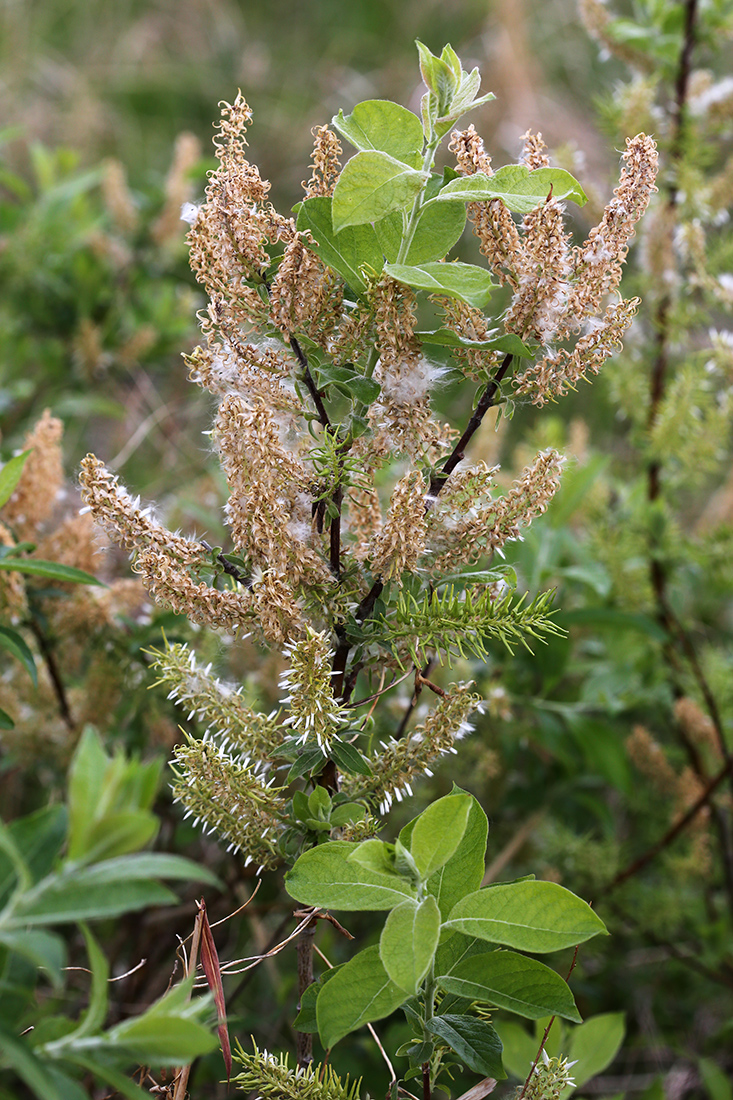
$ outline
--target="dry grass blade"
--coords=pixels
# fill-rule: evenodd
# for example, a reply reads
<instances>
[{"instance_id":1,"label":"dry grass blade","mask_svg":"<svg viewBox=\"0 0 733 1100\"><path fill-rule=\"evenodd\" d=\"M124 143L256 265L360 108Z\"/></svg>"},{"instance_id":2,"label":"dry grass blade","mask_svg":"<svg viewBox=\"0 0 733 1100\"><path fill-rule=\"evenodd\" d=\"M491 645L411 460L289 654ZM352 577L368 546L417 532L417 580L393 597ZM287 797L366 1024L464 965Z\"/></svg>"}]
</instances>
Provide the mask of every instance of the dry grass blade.
<instances>
[{"instance_id":1,"label":"dry grass blade","mask_svg":"<svg viewBox=\"0 0 733 1100\"><path fill-rule=\"evenodd\" d=\"M232 1058L230 1042L226 1018L226 1009L222 978L217 951L206 911L205 903L203 899L198 903L199 912L201 919L201 945L200 949L201 961L208 985L213 994L219 1022L218 1031L221 1047L227 1073L227 1084L231 1077Z\"/></svg>"}]
</instances>

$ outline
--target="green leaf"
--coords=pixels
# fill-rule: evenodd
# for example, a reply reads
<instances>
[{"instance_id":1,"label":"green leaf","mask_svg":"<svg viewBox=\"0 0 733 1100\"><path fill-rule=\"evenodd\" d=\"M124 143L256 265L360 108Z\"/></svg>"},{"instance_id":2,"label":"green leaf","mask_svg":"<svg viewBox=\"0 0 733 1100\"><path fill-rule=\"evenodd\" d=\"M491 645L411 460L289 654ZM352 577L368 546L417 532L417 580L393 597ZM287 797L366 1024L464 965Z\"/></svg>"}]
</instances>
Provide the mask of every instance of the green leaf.
<instances>
[{"instance_id":1,"label":"green leaf","mask_svg":"<svg viewBox=\"0 0 733 1100\"><path fill-rule=\"evenodd\" d=\"M380 959L378 946L372 946L360 952L339 969L338 973L322 989L317 1000L316 1010L319 1033L324 1047L329 1049L342 1038L362 1025L388 1016L407 1000L407 994L389 979Z\"/></svg>"},{"instance_id":2,"label":"green leaf","mask_svg":"<svg viewBox=\"0 0 733 1100\"><path fill-rule=\"evenodd\" d=\"M334 126L358 151L379 151L414 168L419 168L422 162L423 129L420 119L409 110L394 102L383 100L368 100L356 105L350 115L344 116L342 109L332 120Z\"/></svg>"},{"instance_id":3,"label":"green leaf","mask_svg":"<svg viewBox=\"0 0 733 1100\"><path fill-rule=\"evenodd\" d=\"M441 1039L455 1052L468 1068L485 1076L490 1076L498 1080L507 1076L502 1063L502 1043L495 1029L487 1022L468 1015L448 1015L433 1017L426 1025L427 1029Z\"/></svg>"},{"instance_id":4,"label":"green leaf","mask_svg":"<svg viewBox=\"0 0 733 1100\"><path fill-rule=\"evenodd\" d=\"M557 200L570 200L582 206L588 199L578 182L571 174L560 168L545 167L531 170L526 165L508 165L501 168L492 176L487 176L482 173L461 177L447 184L432 201L437 203L454 201L473 202L487 202L499 197L511 211L522 214L528 213L545 201L550 193Z\"/></svg>"},{"instance_id":5,"label":"green leaf","mask_svg":"<svg viewBox=\"0 0 733 1100\"><path fill-rule=\"evenodd\" d=\"M353 745L335 737L331 739L330 754L341 771L347 774L368 776L372 774L372 769L368 762Z\"/></svg>"},{"instance_id":6,"label":"green leaf","mask_svg":"<svg viewBox=\"0 0 733 1100\"><path fill-rule=\"evenodd\" d=\"M15 725L13 719L4 710L0 709L0 729L9 730L14 729Z\"/></svg>"},{"instance_id":7,"label":"green leaf","mask_svg":"<svg viewBox=\"0 0 733 1100\"><path fill-rule=\"evenodd\" d=\"M0 570L14 571L27 575L40 576L49 579L67 583L79 583L90 584L107 587L102 581L82 570L56 562L52 562L35 559L25 559L10 557L0 559Z\"/></svg>"},{"instance_id":8,"label":"green leaf","mask_svg":"<svg viewBox=\"0 0 733 1100\"><path fill-rule=\"evenodd\" d=\"M0 946L16 953L31 961L36 966L46 971L51 982L56 989L61 988L63 981L62 969L66 962L66 951L64 942L60 937L48 932L28 929L18 931L0 930Z\"/></svg>"},{"instance_id":9,"label":"green leaf","mask_svg":"<svg viewBox=\"0 0 733 1100\"><path fill-rule=\"evenodd\" d=\"M4 903L20 876L20 881L30 886L49 873L63 843L66 831L67 814L64 805L46 806L32 814L17 819L8 826L0 825L0 904Z\"/></svg>"},{"instance_id":10,"label":"green leaf","mask_svg":"<svg viewBox=\"0 0 733 1100\"><path fill-rule=\"evenodd\" d=\"M330 820L331 826L337 828L362 820L366 817L366 812L364 806L358 803L352 802L347 802L334 807Z\"/></svg>"},{"instance_id":11,"label":"green leaf","mask_svg":"<svg viewBox=\"0 0 733 1100\"><path fill-rule=\"evenodd\" d=\"M444 865L456 851L465 833L471 806L471 797L466 794L451 794L440 799L430 805L418 816L405 836L401 833L400 840L408 848L423 879L427 879Z\"/></svg>"},{"instance_id":12,"label":"green leaf","mask_svg":"<svg viewBox=\"0 0 733 1100\"><path fill-rule=\"evenodd\" d=\"M367 224L350 226L335 234L333 229L331 197L316 196L303 201L298 211L296 227L301 232L309 231L316 243L315 250L326 265L339 272L350 287L359 294L366 290L366 283L360 271L361 266L367 266L377 272L382 271L383 261L382 249L372 226Z\"/></svg>"},{"instance_id":13,"label":"green leaf","mask_svg":"<svg viewBox=\"0 0 733 1100\"><path fill-rule=\"evenodd\" d=\"M366 378L358 375L353 375L347 385L349 395L364 405L371 405L379 396L381 392L381 387L375 380Z\"/></svg>"},{"instance_id":14,"label":"green leaf","mask_svg":"<svg viewBox=\"0 0 733 1100\"><path fill-rule=\"evenodd\" d=\"M608 1013L591 1017L572 1031L567 1054L568 1059L577 1063L573 1068L572 1076L578 1088L608 1067L620 1049L625 1035L625 1018L623 1013Z\"/></svg>"},{"instance_id":15,"label":"green leaf","mask_svg":"<svg viewBox=\"0 0 733 1100\"><path fill-rule=\"evenodd\" d=\"M406 265L418 265L443 259L461 237L466 223L466 210L461 204L455 203L441 206L431 205L425 206L420 215L405 261ZM402 217L398 214L391 214L374 224L374 228L380 245L388 262L396 262L402 241L403 231Z\"/></svg>"},{"instance_id":16,"label":"green leaf","mask_svg":"<svg viewBox=\"0 0 733 1100\"><path fill-rule=\"evenodd\" d=\"M40 884L38 889L22 897L14 911L12 923L16 925L27 924L44 925L112 917L156 905L168 905L176 903L178 899L171 891L150 880L126 881L88 884L82 874L74 878L65 879L60 876L52 876Z\"/></svg>"},{"instance_id":17,"label":"green leaf","mask_svg":"<svg viewBox=\"0 0 733 1100\"><path fill-rule=\"evenodd\" d=\"M0 626L0 647L7 649L24 665L31 678L36 689L38 685L36 665L31 651L22 636L16 631L10 628Z\"/></svg>"},{"instance_id":18,"label":"green leaf","mask_svg":"<svg viewBox=\"0 0 733 1100\"><path fill-rule=\"evenodd\" d=\"M495 336L488 334L485 340L470 340L459 335L449 328L441 328L433 331L418 331L415 335L424 343L456 348L464 348L490 350L496 350L519 357L533 357L534 353L519 337L512 333Z\"/></svg>"},{"instance_id":19,"label":"green leaf","mask_svg":"<svg viewBox=\"0 0 733 1100\"><path fill-rule=\"evenodd\" d=\"M145 1013L141 1016L132 1018L118 1025L107 1034L116 1045L123 1047L140 1063L159 1066L189 1064L193 1059L218 1048L218 1037L208 1028L194 1019L185 1018L179 1015L171 1015Z\"/></svg>"},{"instance_id":20,"label":"green leaf","mask_svg":"<svg viewBox=\"0 0 733 1100\"><path fill-rule=\"evenodd\" d=\"M109 968L106 957L87 927L82 925L82 930L86 944L92 978L88 1007L83 1015L77 1028L65 1038L69 1040L77 1040L93 1034L102 1028L107 1013L108 1001L108 986Z\"/></svg>"},{"instance_id":21,"label":"green leaf","mask_svg":"<svg viewBox=\"0 0 733 1100\"><path fill-rule=\"evenodd\" d=\"M381 960L388 975L394 983L412 995L417 993L421 983L432 963L440 934L440 911L434 897L428 894L418 906L408 901L393 909L387 918L380 938L379 951Z\"/></svg>"},{"instance_id":22,"label":"green leaf","mask_svg":"<svg viewBox=\"0 0 733 1100\"><path fill-rule=\"evenodd\" d=\"M429 263L416 266L410 266L403 264L385 264L385 272L397 281L416 289L459 299L478 309L484 309L490 299L493 285L490 273L484 269L473 265L457 262L449 263Z\"/></svg>"},{"instance_id":23,"label":"green leaf","mask_svg":"<svg viewBox=\"0 0 733 1100\"><path fill-rule=\"evenodd\" d=\"M349 226L378 221L394 210L408 209L428 178L427 174L408 167L403 163L381 152L360 152L348 162L342 171L334 191L332 205L333 230L336 234Z\"/></svg>"},{"instance_id":24,"label":"green leaf","mask_svg":"<svg viewBox=\"0 0 733 1100\"><path fill-rule=\"evenodd\" d=\"M524 1027L514 1020L502 1019L496 1022L496 1028L503 1045L503 1063L508 1072L521 1080L525 1079L531 1067L538 1049L538 1040L526 1031Z\"/></svg>"},{"instance_id":25,"label":"green leaf","mask_svg":"<svg viewBox=\"0 0 733 1100\"><path fill-rule=\"evenodd\" d=\"M12 495L20 480L24 466L31 452L32 451L28 450L9 459L0 469L0 509L4 506Z\"/></svg>"},{"instance_id":26,"label":"green leaf","mask_svg":"<svg viewBox=\"0 0 733 1100\"><path fill-rule=\"evenodd\" d=\"M86 1054L80 1053L73 1048L65 1053L66 1060L79 1066L108 1084L127 1100L149 1100L150 1094L148 1090L141 1089L127 1076L118 1070ZM103 1047L103 1040L96 1045Z\"/></svg>"},{"instance_id":27,"label":"green leaf","mask_svg":"<svg viewBox=\"0 0 733 1100\"><path fill-rule=\"evenodd\" d=\"M303 904L345 911L390 909L410 898L415 898L415 890L407 881L396 875L376 872L347 858L357 847L349 842L335 841L313 848L303 853L285 877L286 889L291 896Z\"/></svg>"},{"instance_id":28,"label":"green leaf","mask_svg":"<svg viewBox=\"0 0 733 1100\"><path fill-rule=\"evenodd\" d=\"M428 881L428 891L437 898L443 919L447 917L456 903L467 894L479 889L482 881L485 869L485 856L488 833L488 818L475 798L470 797L470 807L465 831L458 846L447 862Z\"/></svg>"},{"instance_id":29,"label":"green leaf","mask_svg":"<svg viewBox=\"0 0 733 1100\"><path fill-rule=\"evenodd\" d=\"M437 978L439 986L447 991L472 1000L484 1001L530 1019L538 1019L547 1015L554 1015L580 1023L581 1019L567 983L554 971L540 962L512 952L499 950L492 952L473 956L457 964L450 974Z\"/></svg>"},{"instance_id":30,"label":"green leaf","mask_svg":"<svg viewBox=\"0 0 733 1100\"><path fill-rule=\"evenodd\" d=\"M47 876L32 890L21 897L13 911L12 924L50 924L103 918L143 908L148 905L169 904L177 901L176 895L152 880L156 878L202 881L218 886L219 881L211 872L183 857L161 853L139 853L119 857L86 867L69 863L58 872Z\"/></svg>"},{"instance_id":31,"label":"green leaf","mask_svg":"<svg viewBox=\"0 0 733 1100\"><path fill-rule=\"evenodd\" d=\"M289 771L285 783L290 784L296 779L304 775L310 775L314 770L322 768L326 759L321 748L317 747L306 747L298 751L294 763Z\"/></svg>"},{"instance_id":32,"label":"green leaf","mask_svg":"<svg viewBox=\"0 0 733 1100\"><path fill-rule=\"evenodd\" d=\"M399 876L400 872L396 869L395 849L394 845L381 841L376 838L372 838L355 845L348 858L349 863L357 863L372 872L382 875Z\"/></svg>"},{"instance_id":33,"label":"green leaf","mask_svg":"<svg viewBox=\"0 0 733 1100\"><path fill-rule=\"evenodd\" d=\"M733 1085L728 1075L712 1059L700 1057L698 1063L701 1078L706 1091L711 1100L733 1100Z\"/></svg>"},{"instance_id":34,"label":"green leaf","mask_svg":"<svg viewBox=\"0 0 733 1100\"><path fill-rule=\"evenodd\" d=\"M446 927L489 941L536 953L548 952L579 944L598 934L608 934L604 924L587 903L556 883L540 881L525 881L490 887L468 895L456 903L445 923Z\"/></svg>"},{"instance_id":35,"label":"green leaf","mask_svg":"<svg viewBox=\"0 0 733 1100\"><path fill-rule=\"evenodd\" d=\"M10 1066L35 1095L46 1100L66 1100L66 1094L60 1090L43 1061L36 1055L27 1042L0 1028L0 1046L5 1064Z\"/></svg>"},{"instance_id":36,"label":"green leaf","mask_svg":"<svg viewBox=\"0 0 733 1100\"><path fill-rule=\"evenodd\" d=\"M301 997L298 1014L293 1022L295 1029L303 1033L314 1034L318 1033L316 1010L317 999L324 984L333 978L345 963L326 971L315 981L308 986Z\"/></svg>"}]
</instances>

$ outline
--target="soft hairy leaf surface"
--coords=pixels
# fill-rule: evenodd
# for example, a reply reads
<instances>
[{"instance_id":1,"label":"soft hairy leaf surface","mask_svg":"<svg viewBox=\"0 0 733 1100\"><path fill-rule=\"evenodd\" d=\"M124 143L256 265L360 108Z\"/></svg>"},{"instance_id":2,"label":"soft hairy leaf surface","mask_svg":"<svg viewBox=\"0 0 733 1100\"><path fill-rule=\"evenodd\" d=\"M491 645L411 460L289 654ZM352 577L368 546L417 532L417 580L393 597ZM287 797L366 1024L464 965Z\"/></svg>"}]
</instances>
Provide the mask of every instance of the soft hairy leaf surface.
<instances>
[{"instance_id":1,"label":"soft hairy leaf surface","mask_svg":"<svg viewBox=\"0 0 733 1100\"><path fill-rule=\"evenodd\" d=\"M289 894L303 904L345 911L390 909L410 898L416 898L415 889L407 881L396 875L376 872L348 858L356 846L348 842L336 841L317 846L303 853L285 877L285 884Z\"/></svg>"},{"instance_id":2,"label":"soft hairy leaf surface","mask_svg":"<svg viewBox=\"0 0 733 1100\"><path fill-rule=\"evenodd\" d=\"M607 934L605 926L587 903L556 883L526 881L491 887L468 895L455 904L444 926L495 943L537 953L549 952L584 942L597 934Z\"/></svg>"},{"instance_id":3,"label":"soft hairy leaf surface","mask_svg":"<svg viewBox=\"0 0 733 1100\"><path fill-rule=\"evenodd\" d=\"M488 304L494 284L488 271L473 265L456 262L450 263L426 263L415 267L404 264L385 264L385 272L396 280L413 288L462 300L475 308L482 309Z\"/></svg>"},{"instance_id":4,"label":"soft hairy leaf surface","mask_svg":"<svg viewBox=\"0 0 733 1100\"><path fill-rule=\"evenodd\" d=\"M335 234L333 229L331 197L316 196L305 200L301 205L297 217L297 229L301 232L309 231L316 243L315 249L326 264L341 274L348 285L356 292L363 293L367 287L360 269L364 264L379 272L383 265L382 249L372 226L367 224L350 226Z\"/></svg>"},{"instance_id":5,"label":"soft hairy leaf surface","mask_svg":"<svg viewBox=\"0 0 733 1100\"><path fill-rule=\"evenodd\" d=\"M428 883L428 889L437 899L443 919L447 917L456 902L466 894L479 889L485 869L485 856L488 833L488 820L478 801L471 796L469 812L465 830L458 846L444 865L432 875Z\"/></svg>"},{"instance_id":6,"label":"soft hairy leaf surface","mask_svg":"<svg viewBox=\"0 0 733 1100\"><path fill-rule=\"evenodd\" d=\"M381 100L369 100L357 104L349 116L344 116L342 109L333 119L333 125L359 151L380 151L415 168L420 166L422 159L423 130L421 120L405 107L391 101Z\"/></svg>"},{"instance_id":7,"label":"soft hairy leaf surface","mask_svg":"<svg viewBox=\"0 0 733 1100\"><path fill-rule=\"evenodd\" d=\"M447 991L472 1000L485 1001L530 1019L538 1019L548 1015L555 1015L577 1022L581 1020L570 989L565 981L554 971L540 962L512 952L499 950L465 959L454 967L450 975L441 976L437 979L439 986Z\"/></svg>"},{"instance_id":8,"label":"soft hairy leaf surface","mask_svg":"<svg viewBox=\"0 0 733 1100\"><path fill-rule=\"evenodd\" d=\"M407 209L412 203L416 194L421 190L427 178L427 174L409 167L397 159L380 152L360 152L346 164L335 187L332 202L333 232L338 233L349 226L378 221L394 210Z\"/></svg>"},{"instance_id":9,"label":"soft hairy leaf surface","mask_svg":"<svg viewBox=\"0 0 733 1100\"><path fill-rule=\"evenodd\" d=\"M422 878L427 879L447 862L456 851L465 833L471 806L471 797L466 794L453 794L444 797L429 805L412 824L408 840L400 834L401 841L409 850Z\"/></svg>"},{"instance_id":10,"label":"soft hairy leaf surface","mask_svg":"<svg viewBox=\"0 0 733 1100\"><path fill-rule=\"evenodd\" d=\"M444 258L461 237L466 223L466 208L461 204L453 203L440 206L426 206L422 211L405 259L406 265L418 265ZM391 214L375 224L374 228L386 260L391 263L396 262L402 241L403 223L401 214Z\"/></svg>"},{"instance_id":11,"label":"soft hairy leaf surface","mask_svg":"<svg viewBox=\"0 0 733 1100\"><path fill-rule=\"evenodd\" d=\"M389 978L380 959L378 946L372 946L360 952L340 969L333 979L324 986L318 997L316 1008L319 1033L324 1047L328 1049L346 1035L366 1023L381 1019L389 1015L407 999L407 994Z\"/></svg>"},{"instance_id":12,"label":"soft hairy leaf surface","mask_svg":"<svg viewBox=\"0 0 733 1100\"><path fill-rule=\"evenodd\" d=\"M419 905L407 901L393 909L387 919L381 935L379 948L380 958L389 977L401 988L411 995L415 995L432 962L440 934L440 913L434 897L429 894Z\"/></svg>"},{"instance_id":13,"label":"soft hairy leaf surface","mask_svg":"<svg viewBox=\"0 0 733 1100\"><path fill-rule=\"evenodd\" d=\"M530 170L526 165L508 165L501 168L491 177L478 173L452 181L443 188L433 201L438 202L464 201L469 202L486 202L499 197L511 211L525 215L545 201L551 191L554 198L560 200L569 199L582 206L588 199L578 181L564 169L546 167Z\"/></svg>"}]
</instances>

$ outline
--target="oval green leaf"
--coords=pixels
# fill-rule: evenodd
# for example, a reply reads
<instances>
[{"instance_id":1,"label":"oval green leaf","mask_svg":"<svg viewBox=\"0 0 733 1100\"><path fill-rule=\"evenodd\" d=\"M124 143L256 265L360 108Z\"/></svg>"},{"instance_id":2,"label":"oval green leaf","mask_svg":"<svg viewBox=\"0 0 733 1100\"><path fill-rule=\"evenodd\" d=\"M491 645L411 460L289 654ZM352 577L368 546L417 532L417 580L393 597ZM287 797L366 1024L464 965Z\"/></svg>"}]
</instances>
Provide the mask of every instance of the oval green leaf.
<instances>
[{"instance_id":1,"label":"oval green leaf","mask_svg":"<svg viewBox=\"0 0 733 1100\"><path fill-rule=\"evenodd\" d=\"M413 266L401 264L385 264L385 272L399 282L414 288L459 299L476 308L483 310L490 300L493 283L489 272L474 265L457 262L449 263L430 263Z\"/></svg>"},{"instance_id":2,"label":"oval green leaf","mask_svg":"<svg viewBox=\"0 0 733 1100\"><path fill-rule=\"evenodd\" d=\"M419 167L422 160L423 130L421 120L406 108L392 101L378 100L368 100L356 105L350 115L344 116L342 109L332 120L334 126L358 151L380 151L415 168Z\"/></svg>"},{"instance_id":3,"label":"oval green leaf","mask_svg":"<svg viewBox=\"0 0 733 1100\"><path fill-rule=\"evenodd\" d=\"M340 968L334 978L324 985L317 999L316 1012L319 1033L324 1047L329 1049L342 1038L362 1025L388 1016L408 999L408 995L389 978L380 959L378 946L372 946L362 951Z\"/></svg>"},{"instance_id":4,"label":"oval green leaf","mask_svg":"<svg viewBox=\"0 0 733 1100\"><path fill-rule=\"evenodd\" d=\"M417 265L443 259L461 237L466 223L466 211L464 205L453 203L440 206L431 205L425 206L419 220L405 260L406 265ZM402 241L403 226L401 215L391 214L374 226L381 247L388 262L396 261Z\"/></svg>"},{"instance_id":5,"label":"oval green leaf","mask_svg":"<svg viewBox=\"0 0 733 1100\"><path fill-rule=\"evenodd\" d=\"M397 875L376 872L348 858L357 846L344 841L334 841L311 849L303 853L285 877L286 888L291 897L303 904L344 911L392 909L406 900L415 898L415 890L406 880Z\"/></svg>"},{"instance_id":6,"label":"oval green leaf","mask_svg":"<svg viewBox=\"0 0 733 1100\"><path fill-rule=\"evenodd\" d=\"M548 167L531 170L526 165L508 165L501 168L492 176L487 176L482 173L460 178L448 183L432 201L437 203L454 201L473 202L485 202L500 198L510 210L522 214L528 213L546 200L551 191L554 199L572 201L581 206L588 200L581 186L569 172L559 168Z\"/></svg>"},{"instance_id":7,"label":"oval green leaf","mask_svg":"<svg viewBox=\"0 0 733 1100\"><path fill-rule=\"evenodd\" d=\"M446 796L429 805L416 819L409 832L409 840L400 833L400 838L410 852L422 878L426 879L446 864L458 847L465 833L471 808L471 797L465 793Z\"/></svg>"},{"instance_id":8,"label":"oval green leaf","mask_svg":"<svg viewBox=\"0 0 733 1100\"><path fill-rule=\"evenodd\" d=\"M411 205L417 193L423 188L428 175L407 166L399 160L380 152L360 152L349 161L342 171L332 196L332 215L333 231L337 234L347 227L378 221L394 210L405 210Z\"/></svg>"},{"instance_id":9,"label":"oval green leaf","mask_svg":"<svg viewBox=\"0 0 733 1100\"><path fill-rule=\"evenodd\" d=\"M597 934L608 934L604 924L587 903L556 883L526 881L491 887L468 895L457 902L443 926L487 941L537 953L553 951L584 942Z\"/></svg>"},{"instance_id":10,"label":"oval green leaf","mask_svg":"<svg viewBox=\"0 0 733 1100\"><path fill-rule=\"evenodd\" d=\"M535 353L515 334L511 333L495 336L489 334L485 340L472 340L462 337L449 328L442 328L432 331L422 331L416 332L416 336L424 343L454 348L465 348L483 350L496 350L519 357L532 357Z\"/></svg>"},{"instance_id":11,"label":"oval green leaf","mask_svg":"<svg viewBox=\"0 0 733 1100\"><path fill-rule=\"evenodd\" d=\"M455 967L450 975L442 976L437 979L439 986L448 992L473 1000L484 1001L530 1019L540 1019L548 1015L554 1015L580 1023L581 1019L571 991L567 984L557 973L538 961L515 953L501 950L465 959Z\"/></svg>"},{"instance_id":12,"label":"oval green leaf","mask_svg":"<svg viewBox=\"0 0 733 1100\"><path fill-rule=\"evenodd\" d=\"M440 934L440 913L436 900L429 894L418 906L408 901L394 908L387 919L380 938L379 953L386 972L392 981L412 996L416 993L432 962Z\"/></svg>"},{"instance_id":13,"label":"oval green leaf","mask_svg":"<svg viewBox=\"0 0 733 1100\"><path fill-rule=\"evenodd\" d=\"M382 270L383 260L382 249L372 226L367 224L350 226L337 233L333 230L331 197L316 196L303 201L298 212L296 227L300 232L308 231L316 243L314 248L326 265L339 272L350 287L358 293L363 293L367 286L359 268L366 265L378 272Z\"/></svg>"}]
</instances>

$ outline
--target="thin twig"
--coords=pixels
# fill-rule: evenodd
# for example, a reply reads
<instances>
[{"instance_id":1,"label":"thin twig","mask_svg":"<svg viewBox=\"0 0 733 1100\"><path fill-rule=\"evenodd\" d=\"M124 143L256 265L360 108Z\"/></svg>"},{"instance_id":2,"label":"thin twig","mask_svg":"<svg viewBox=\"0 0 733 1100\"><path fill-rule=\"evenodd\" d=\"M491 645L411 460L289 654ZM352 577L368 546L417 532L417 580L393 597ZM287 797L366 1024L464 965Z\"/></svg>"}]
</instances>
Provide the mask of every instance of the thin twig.
<instances>
[{"instance_id":1,"label":"thin twig","mask_svg":"<svg viewBox=\"0 0 733 1100\"><path fill-rule=\"evenodd\" d=\"M387 1054L372 1025L367 1023L367 1028L372 1036L387 1066L390 1073L390 1085L397 1080L394 1068ZM314 945L314 950L329 969L333 969L334 966L320 949Z\"/></svg>"},{"instance_id":2,"label":"thin twig","mask_svg":"<svg viewBox=\"0 0 733 1100\"><path fill-rule=\"evenodd\" d=\"M455 445L453 450L444 463L440 471L435 473L431 478L429 492L430 497L437 496L443 488L452 472L465 456L465 449L473 436L480 426L486 413L495 404L495 400L500 391L501 384L511 364L513 358L512 354L507 354L501 364L493 378L488 383L462 435Z\"/></svg>"},{"instance_id":3,"label":"thin twig","mask_svg":"<svg viewBox=\"0 0 733 1100\"><path fill-rule=\"evenodd\" d=\"M604 897L641 870L674 841L708 802L717 788L733 771L733 760L729 759L724 766L707 785L698 798L657 843L630 864L595 896Z\"/></svg>"},{"instance_id":4,"label":"thin twig","mask_svg":"<svg viewBox=\"0 0 733 1100\"><path fill-rule=\"evenodd\" d=\"M521 1092L516 1100L523 1100L528 1087L539 1061L546 1044L551 1028L556 1018L554 1014L550 1019L546 1027L536 1055ZM567 975L565 980L568 982L576 964L579 950L579 945L576 944L572 961Z\"/></svg>"},{"instance_id":5,"label":"thin twig","mask_svg":"<svg viewBox=\"0 0 733 1100\"><path fill-rule=\"evenodd\" d=\"M52 646L35 618L31 615L26 624L34 635L48 672L57 701L60 715L64 723L70 731L75 732L76 724L72 716L64 683L57 664Z\"/></svg>"}]
</instances>

